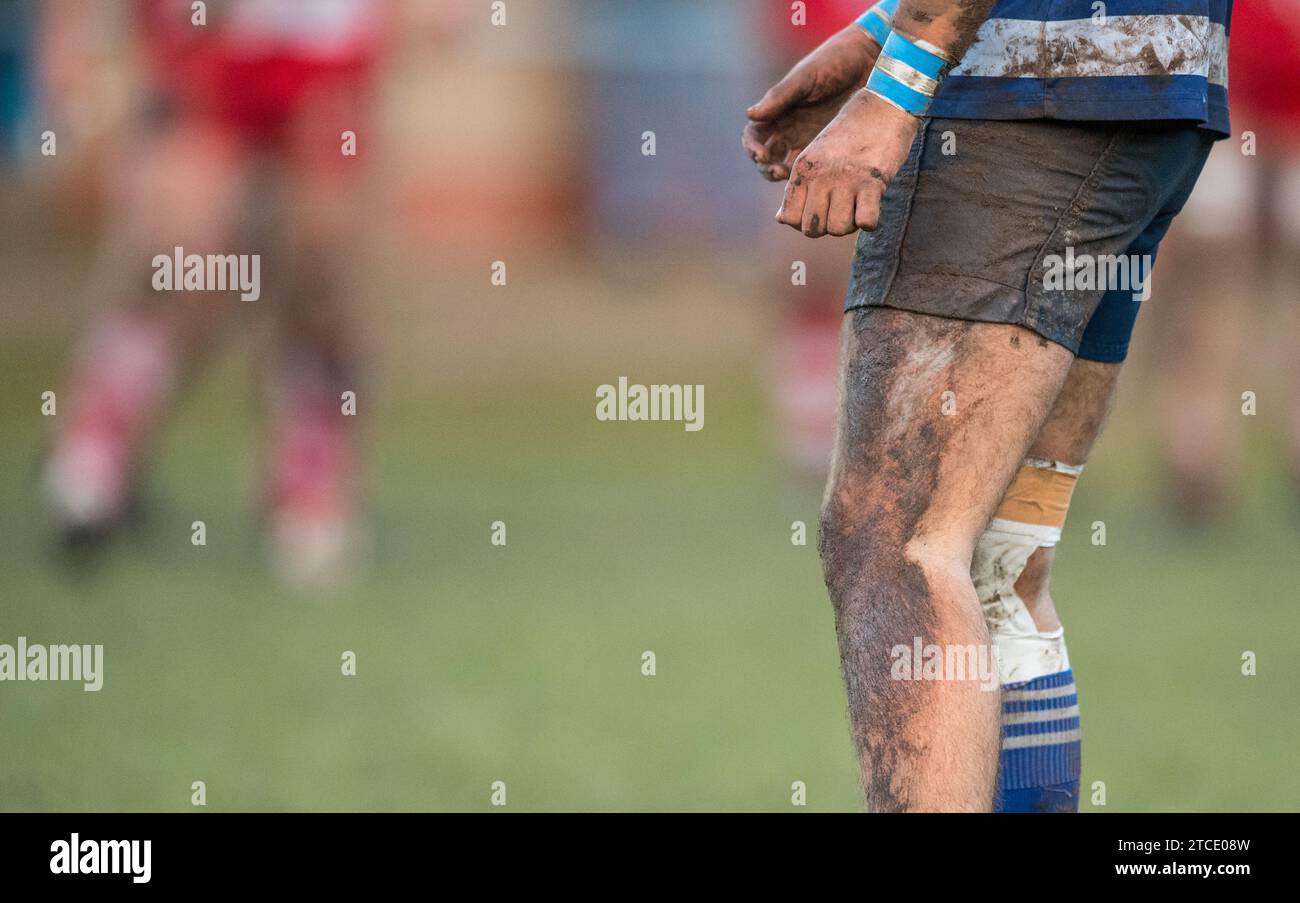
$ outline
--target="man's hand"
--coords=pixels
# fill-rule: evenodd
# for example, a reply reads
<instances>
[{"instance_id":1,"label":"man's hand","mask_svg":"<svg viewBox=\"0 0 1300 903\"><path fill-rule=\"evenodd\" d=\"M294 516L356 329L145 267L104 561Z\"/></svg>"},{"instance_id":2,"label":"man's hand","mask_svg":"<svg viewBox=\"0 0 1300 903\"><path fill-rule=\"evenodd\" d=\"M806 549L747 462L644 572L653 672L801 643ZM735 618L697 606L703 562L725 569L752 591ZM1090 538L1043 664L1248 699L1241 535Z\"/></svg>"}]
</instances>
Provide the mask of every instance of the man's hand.
<instances>
[{"instance_id":1,"label":"man's hand","mask_svg":"<svg viewBox=\"0 0 1300 903\"><path fill-rule=\"evenodd\" d=\"M860 229L873 230L879 225L880 202L886 188L906 159L921 121L868 91L858 91L836 117L796 159L777 220L815 238L827 234L843 236Z\"/></svg>"},{"instance_id":2,"label":"man's hand","mask_svg":"<svg viewBox=\"0 0 1300 903\"><path fill-rule=\"evenodd\" d=\"M794 160L834 117L852 94L865 83L881 49L865 30L855 24L838 32L802 60L757 103L746 111L750 121L742 136L742 144L765 178L775 182L788 178Z\"/></svg>"}]
</instances>

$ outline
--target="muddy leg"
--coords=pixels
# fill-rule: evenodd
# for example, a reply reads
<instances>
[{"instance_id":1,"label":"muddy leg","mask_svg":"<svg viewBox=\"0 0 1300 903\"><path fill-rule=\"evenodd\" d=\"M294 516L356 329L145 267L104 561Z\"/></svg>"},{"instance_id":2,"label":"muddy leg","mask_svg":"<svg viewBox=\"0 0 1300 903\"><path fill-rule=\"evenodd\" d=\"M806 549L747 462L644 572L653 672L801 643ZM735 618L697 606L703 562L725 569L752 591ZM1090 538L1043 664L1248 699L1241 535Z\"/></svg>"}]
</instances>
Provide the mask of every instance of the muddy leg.
<instances>
[{"instance_id":1,"label":"muddy leg","mask_svg":"<svg viewBox=\"0 0 1300 903\"><path fill-rule=\"evenodd\" d=\"M896 646L911 649L915 643L988 648L989 637L969 573L973 548L1028 447L1045 420L1073 359L1068 351L1018 326L964 322L870 307L849 313L843 333L841 415L832 470L823 507L821 543L826 581L833 602L850 713L868 804L874 811L989 810L994 790L1000 731L999 693L976 680L898 680L892 674Z\"/></svg>"}]
</instances>

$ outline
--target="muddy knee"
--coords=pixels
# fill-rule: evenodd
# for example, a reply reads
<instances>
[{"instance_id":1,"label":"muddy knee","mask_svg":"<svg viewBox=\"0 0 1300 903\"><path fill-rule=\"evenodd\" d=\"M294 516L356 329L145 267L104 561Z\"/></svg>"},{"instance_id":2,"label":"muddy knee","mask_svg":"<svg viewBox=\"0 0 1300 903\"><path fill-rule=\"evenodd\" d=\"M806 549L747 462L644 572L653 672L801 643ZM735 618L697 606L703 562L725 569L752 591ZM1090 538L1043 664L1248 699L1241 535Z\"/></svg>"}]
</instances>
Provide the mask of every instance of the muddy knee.
<instances>
[{"instance_id":1,"label":"muddy knee","mask_svg":"<svg viewBox=\"0 0 1300 903\"><path fill-rule=\"evenodd\" d=\"M839 610L853 589L878 582L884 578L890 558L900 559L906 542L899 524L893 523L888 515L871 511L863 497L871 496L870 486L837 480L832 483L822 508L819 521L819 547L824 579L834 606Z\"/></svg>"},{"instance_id":2,"label":"muddy knee","mask_svg":"<svg viewBox=\"0 0 1300 903\"><path fill-rule=\"evenodd\" d=\"M949 552L950 545L935 537L918 538L916 520L899 515L898 506L882 496L887 494L866 484L849 485L833 484L821 511L819 541L824 578L839 622L850 621L855 627L893 641L904 641L932 627L931 597L936 586L968 582L969 561Z\"/></svg>"}]
</instances>

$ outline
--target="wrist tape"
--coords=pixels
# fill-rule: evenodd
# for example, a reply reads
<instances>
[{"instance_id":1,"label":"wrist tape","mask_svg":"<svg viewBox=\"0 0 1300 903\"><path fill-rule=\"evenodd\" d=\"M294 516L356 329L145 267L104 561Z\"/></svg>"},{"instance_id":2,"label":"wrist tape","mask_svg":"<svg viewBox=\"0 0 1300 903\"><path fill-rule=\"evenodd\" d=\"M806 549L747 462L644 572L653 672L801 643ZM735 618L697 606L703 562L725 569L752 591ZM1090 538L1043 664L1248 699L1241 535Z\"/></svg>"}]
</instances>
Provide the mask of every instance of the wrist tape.
<instances>
[{"instance_id":1,"label":"wrist tape","mask_svg":"<svg viewBox=\"0 0 1300 903\"><path fill-rule=\"evenodd\" d=\"M941 81L951 61L940 49L922 40L913 41L896 32L890 32L867 83L867 90L907 112L917 116L924 116L929 108Z\"/></svg>"},{"instance_id":2,"label":"wrist tape","mask_svg":"<svg viewBox=\"0 0 1300 903\"><path fill-rule=\"evenodd\" d=\"M880 0L854 22L863 29L882 47L886 42L890 33L891 23L897 7L899 0Z\"/></svg>"}]
</instances>

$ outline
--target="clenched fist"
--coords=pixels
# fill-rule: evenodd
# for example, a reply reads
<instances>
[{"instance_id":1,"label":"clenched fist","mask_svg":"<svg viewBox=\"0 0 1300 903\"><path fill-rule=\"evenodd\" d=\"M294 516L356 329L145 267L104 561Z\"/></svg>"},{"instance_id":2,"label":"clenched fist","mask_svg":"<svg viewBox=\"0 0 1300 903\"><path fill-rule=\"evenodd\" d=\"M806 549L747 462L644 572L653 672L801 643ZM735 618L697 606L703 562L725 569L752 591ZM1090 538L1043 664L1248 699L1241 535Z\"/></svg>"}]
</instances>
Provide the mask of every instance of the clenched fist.
<instances>
[{"instance_id":1,"label":"clenched fist","mask_svg":"<svg viewBox=\"0 0 1300 903\"><path fill-rule=\"evenodd\" d=\"M852 95L840 112L795 160L777 220L815 238L827 234L843 236L860 229L873 230L878 227L881 197L907 157L921 120L865 90Z\"/></svg>"}]
</instances>

